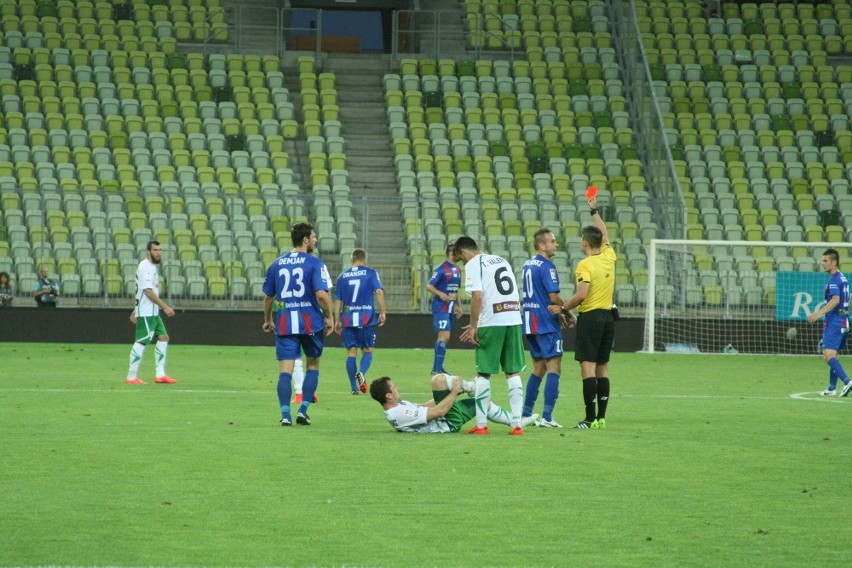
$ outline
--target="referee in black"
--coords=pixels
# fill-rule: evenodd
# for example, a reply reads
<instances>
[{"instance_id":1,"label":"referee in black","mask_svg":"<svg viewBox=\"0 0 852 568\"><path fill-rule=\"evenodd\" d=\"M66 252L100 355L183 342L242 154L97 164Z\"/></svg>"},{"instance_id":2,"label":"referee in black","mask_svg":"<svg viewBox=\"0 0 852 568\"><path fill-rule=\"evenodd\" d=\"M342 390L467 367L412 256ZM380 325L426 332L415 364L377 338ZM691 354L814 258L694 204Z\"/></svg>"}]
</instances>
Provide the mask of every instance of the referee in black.
<instances>
[{"instance_id":1,"label":"referee in black","mask_svg":"<svg viewBox=\"0 0 852 568\"><path fill-rule=\"evenodd\" d=\"M587 199L594 225L582 229L581 249L586 257L578 264L575 274L577 286L576 292L562 307L572 321L575 317L570 310L577 307L575 360L580 363L585 409L585 418L573 427L583 429L606 429L605 417L610 390L608 366L614 338L614 325L617 315L613 302L615 275L616 254L609 241L605 223L597 211L596 194ZM556 312L560 306L554 306Z\"/></svg>"}]
</instances>

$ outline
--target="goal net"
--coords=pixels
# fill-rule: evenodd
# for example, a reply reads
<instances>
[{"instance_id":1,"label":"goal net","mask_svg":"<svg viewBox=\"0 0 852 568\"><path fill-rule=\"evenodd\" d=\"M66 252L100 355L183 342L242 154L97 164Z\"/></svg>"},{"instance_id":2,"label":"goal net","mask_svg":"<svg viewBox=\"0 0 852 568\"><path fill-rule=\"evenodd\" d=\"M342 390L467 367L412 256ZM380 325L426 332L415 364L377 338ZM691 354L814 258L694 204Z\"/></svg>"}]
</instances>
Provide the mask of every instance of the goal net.
<instances>
[{"instance_id":1,"label":"goal net","mask_svg":"<svg viewBox=\"0 0 852 568\"><path fill-rule=\"evenodd\" d=\"M809 323L806 316L824 305L824 290L828 279L819 262L826 248L835 248L840 254L840 269L852 270L852 243L762 241L652 240L648 252L648 281L644 349L649 352L803 354L818 353L823 322Z\"/></svg>"}]
</instances>

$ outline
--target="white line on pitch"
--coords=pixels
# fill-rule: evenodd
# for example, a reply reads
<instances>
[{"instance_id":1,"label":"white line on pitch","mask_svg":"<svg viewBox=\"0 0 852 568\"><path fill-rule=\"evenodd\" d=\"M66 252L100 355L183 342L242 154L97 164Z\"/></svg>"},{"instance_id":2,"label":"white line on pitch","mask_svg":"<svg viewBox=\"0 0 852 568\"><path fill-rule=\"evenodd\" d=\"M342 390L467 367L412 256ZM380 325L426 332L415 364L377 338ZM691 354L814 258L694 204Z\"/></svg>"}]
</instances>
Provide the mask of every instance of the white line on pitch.
<instances>
[{"instance_id":1,"label":"white line on pitch","mask_svg":"<svg viewBox=\"0 0 852 568\"><path fill-rule=\"evenodd\" d=\"M790 394L789 397L795 400L797 400L827 402L838 403L852 403L852 399L847 400L839 398L820 395L820 390L815 392L803 392ZM809 395L815 395L815 397L807 396Z\"/></svg>"},{"instance_id":2,"label":"white line on pitch","mask_svg":"<svg viewBox=\"0 0 852 568\"><path fill-rule=\"evenodd\" d=\"M274 384L267 390L206 389L178 389L166 387L151 389L132 387L134 388L94 389L59 388L0 388L0 392L45 393L136 393L168 392L186 394L233 394L268 395L275 392ZM793 393L789 395L765 396L715 395L681 394L614 394L612 398L650 398L673 399L731 399L754 400L774 400L790 398L798 400L812 400L843 403L847 401L826 397L812 398L806 395L818 395L818 392L809 392ZM319 394L340 395L350 395L348 391L328 391L320 390ZM420 391L407 391L408 395L427 396L432 392ZM852 398L848 401L852 403Z\"/></svg>"}]
</instances>

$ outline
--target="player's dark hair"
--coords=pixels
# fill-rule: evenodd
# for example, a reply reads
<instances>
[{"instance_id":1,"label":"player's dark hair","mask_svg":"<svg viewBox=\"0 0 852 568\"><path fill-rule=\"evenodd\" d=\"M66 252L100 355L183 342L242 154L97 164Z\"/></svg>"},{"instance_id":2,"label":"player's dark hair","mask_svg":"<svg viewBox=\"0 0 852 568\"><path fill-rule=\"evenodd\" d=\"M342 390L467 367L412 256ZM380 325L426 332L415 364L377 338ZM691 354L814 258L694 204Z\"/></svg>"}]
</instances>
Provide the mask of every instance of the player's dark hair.
<instances>
[{"instance_id":1,"label":"player's dark hair","mask_svg":"<svg viewBox=\"0 0 852 568\"><path fill-rule=\"evenodd\" d=\"M390 377L384 376L372 381L370 387L370 394L372 398L382 405L383 405L387 402L386 395L391 392L390 383Z\"/></svg>"},{"instance_id":2,"label":"player's dark hair","mask_svg":"<svg viewBox=\"0 0 852 568\"><path fill-rule=\"evenodd\" d=\"M463 250L475 251L480 250L475 240L471 237L465 235L458 238L455 242L453 246L453 250L456 257L460 257Z\"/></svg>"},{"instance_id":3,"label":"player's dark hair","mask_svg":"<svg viewBox=\"0 0 852 568\"><path fill-rule=\"evenodd\" d=\"M302 222L296 224L291 227L291 237L294 248L302 246L305 238L309 238L314 229L310 224Z\"/></svg>"},{"instance_id":4,"label":"player's dark hair","mask_svg":"<svg viewBox=\"0 0 852 568\"><path fill-rule=\"evenodd\" d=\"M160 242L156 240L152 240L148 242L146 246L146 250L150 252L154 245L159 246L160 246Z\"/></svg>"},{"instance_id":5,"label":"player's dark hair","mask_svg":"<svg viewBox=\"0 0 852 568\"><path fill-rule=\"evenodd\" d=\"M446 256L450 257L452 253L453 256L454 254L454 243L449 243L446 248Z\"/></svg>"},{"instance_id":6,"label":"player's dark hair","mask_svg":"<svg viewBox=\"0 0 852 568\"><path fill-rule=\"evenodd\" d=\"M534 243L536 248L545 242L545 236L552 233L551 229L543 228L537 231L534 235Z\"/></svg>"},{"instance_id":7,"label":"player's dark hair","mask_svg":"<svg viewBox=\"0 0 852 568\"><path fill-rule=\"evenodd\" d=\"M355 248L351 254L351 258L352 262L358 262L358 261L362 262L366 261L367 254L365 250L360 248Z\"/></svg>"},{"instance_id":8,"label":"player's dark hair","mask_svg":"<svg viewBox=\"0 0 852 568\"><path fill-rule=\"evenodd\" d=\"M823 256L826 256L835 261L837 267L840 268L839 254L837 250L833 248L829 248L824 251Z\"/></svg>"},{"instance_id":9,"label":"player's dark hair","mask_svg":"<svg viewBox=\"0 0 852 568\"><path fill-rule=\"evenodd\" d=\"M594 226L587 226L582 229L582 239L586 241L591 248L598 248L602 245L603 239L603 235L600 229Z\"/></svg>"}]
</instances>

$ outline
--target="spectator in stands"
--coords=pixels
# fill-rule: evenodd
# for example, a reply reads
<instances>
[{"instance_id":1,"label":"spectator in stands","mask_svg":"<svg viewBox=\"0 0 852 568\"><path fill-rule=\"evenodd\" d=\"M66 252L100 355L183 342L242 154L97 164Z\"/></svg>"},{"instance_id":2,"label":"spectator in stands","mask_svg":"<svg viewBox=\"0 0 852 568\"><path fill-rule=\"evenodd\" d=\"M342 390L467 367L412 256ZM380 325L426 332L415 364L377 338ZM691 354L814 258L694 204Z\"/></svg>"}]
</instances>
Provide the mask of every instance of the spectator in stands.
<instances>
[{"instance_id":1,"label":"spectator in stands","mask_svg":"<svg viewBox=\"0 0 852 568\"><path fill-rule=\"evenodd\" d=\"M11 306L14 296L10 276L6 271L0 273L0 309Z\"/></svg>"},{"instance_id":2,"label":"spectator in stands","mask_svg":"<svg viewBox=\"0 0 852 568\"><path fill-rule=\"evenodd\" d=\"M40 276L34 285L33 296L39 308L49 309L56 308L60 294L60 286L58 281L49 277L49 267L43 264L40 268Z\"/></svg>"}]
</instances>

